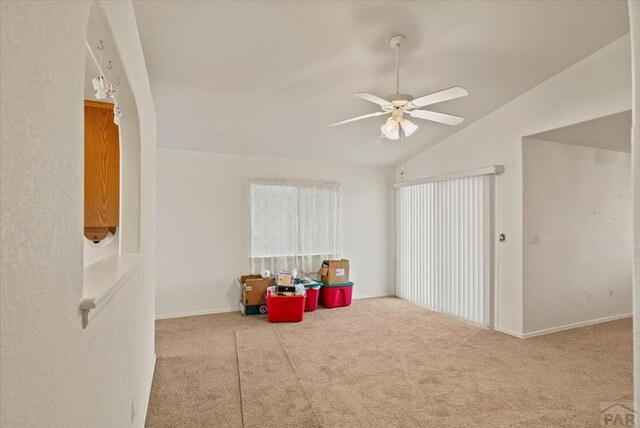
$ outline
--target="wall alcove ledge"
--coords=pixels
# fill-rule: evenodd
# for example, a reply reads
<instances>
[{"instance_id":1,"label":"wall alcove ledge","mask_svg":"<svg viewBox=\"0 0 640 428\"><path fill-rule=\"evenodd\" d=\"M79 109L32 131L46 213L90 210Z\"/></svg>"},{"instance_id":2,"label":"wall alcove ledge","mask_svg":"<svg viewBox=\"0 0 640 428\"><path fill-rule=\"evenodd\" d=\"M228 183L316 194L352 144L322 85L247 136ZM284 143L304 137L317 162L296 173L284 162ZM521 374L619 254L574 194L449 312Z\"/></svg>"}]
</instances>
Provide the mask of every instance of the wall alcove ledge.
<instances>
[{"instance_id":1,"label":"wall alcove ledge","mask_svg":"<svg viewBox=\"0 0 640 428\"><path fill-rule=\"evenodd\" d=\"M139 267L144 258L144 254L140 253L131 253L127 254L115 254L107 257L89 266L84 269L83 278L84 283L82 300L80 306L83 328L86 328L90 320L94 318L127 280Z\"/></svg>"}]
</instances>

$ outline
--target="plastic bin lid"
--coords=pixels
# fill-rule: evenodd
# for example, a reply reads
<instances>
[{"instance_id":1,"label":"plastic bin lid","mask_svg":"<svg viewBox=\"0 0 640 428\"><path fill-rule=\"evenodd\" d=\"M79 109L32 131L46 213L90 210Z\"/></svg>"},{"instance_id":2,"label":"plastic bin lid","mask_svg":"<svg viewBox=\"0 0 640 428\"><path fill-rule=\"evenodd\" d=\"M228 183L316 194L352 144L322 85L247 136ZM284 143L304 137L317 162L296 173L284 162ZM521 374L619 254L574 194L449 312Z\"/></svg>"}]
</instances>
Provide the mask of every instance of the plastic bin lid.
<instances>
[{"instance_id":1,"label":"plastic bin lid","mask_svg":"<svg viewBox=\"0 0 640 428\"><path fill-rule=\"evenodd\" d=\"M306 287L304 288L314 288L319 287L323 285L322 283L318 281L318 282L309 283L307 284L302 284Z\"/></svg>"},{"instance_id":2,"label":"plastic bin lid","mask_svg":"<svg viewBox=\"0 0 640 428\"><path fill-rule=\"evenodd\" d=\"M320 284L324 287L343 287L352 286L355 284L352 282L345 282L347 283L331 284L322 283Z\"/></svg>"}]
</instances>

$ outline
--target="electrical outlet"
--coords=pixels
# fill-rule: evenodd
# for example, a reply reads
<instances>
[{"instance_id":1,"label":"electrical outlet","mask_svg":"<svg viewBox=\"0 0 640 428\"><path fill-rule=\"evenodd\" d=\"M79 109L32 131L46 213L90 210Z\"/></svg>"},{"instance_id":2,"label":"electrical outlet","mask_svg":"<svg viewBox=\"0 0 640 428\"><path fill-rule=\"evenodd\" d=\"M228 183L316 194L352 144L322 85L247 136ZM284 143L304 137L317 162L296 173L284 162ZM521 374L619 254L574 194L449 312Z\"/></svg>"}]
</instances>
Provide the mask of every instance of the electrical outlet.
<instances>
[{"instance_id":1,"label":"electrical outlet","mask_svg":"<svg viewBox=\"0 0 640 428\"><path fill-rule=\"evenodd\" d=\"M612 298L614 293L614 289L613 288L609 288L609 297Z\"/></svg>"},{"instance_id":2,"label":"electrical outlet","mask_svg":"<svg viewBox=\"0 0 640 428\"><path fill-rule=\"evenodd\" d=\"M131 404L131 423L133 423L137 412L136 413L135 399L135 395L132 399Z\"/></svg>"},{"instance_id":3,"label":"electrical outlet","mask_svg":"<svg viewBox=\"0 0 640 428\"><path fill-rule=\"evenodd\" d=\"M540 234L538 233L531 232L529 235L529 243L532 244L536 244L540 243Z\"/></svg>"},{"instance_id":4,"label":"electrical outlet","mask_svg":"<svg viewBox=\"0 0 640 428\"><path fill-rule=\"evenodd\" d=\"M588 291L587 294L587 301L591 301L592 299L593 292L592 291Z\"/></svg>"}]
</instances>

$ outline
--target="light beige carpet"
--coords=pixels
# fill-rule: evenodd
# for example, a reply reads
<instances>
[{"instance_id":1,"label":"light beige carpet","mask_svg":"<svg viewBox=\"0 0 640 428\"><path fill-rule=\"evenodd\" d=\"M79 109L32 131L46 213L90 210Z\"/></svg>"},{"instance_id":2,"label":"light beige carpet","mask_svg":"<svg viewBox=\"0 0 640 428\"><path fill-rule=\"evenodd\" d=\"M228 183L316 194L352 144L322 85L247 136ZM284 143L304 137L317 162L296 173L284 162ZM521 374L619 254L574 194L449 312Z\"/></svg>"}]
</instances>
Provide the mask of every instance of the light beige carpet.
<instances>
[{"instance_id":1,"label":"light beige carpet","mask_svg":"<svg viewBox=\"0 0 640 428\"><path fill-rule=\"evenodd\" d=\"M157 321L157 361L146 427L266 427L270 426L327 427L578 427L599 426L599 413L602 403L632 401L632 328L630 318L523 340L478 327L453 317L437 313L396 298L356 300L349 308L323 309L307 314L301 324L269 324L264 316L243 317L235 313Z\"/></svg>"},{"instance_id":2,"label":"light beige carpet","mask_svg":"<svg viewBox=\"0 0 640 428\"><path fill-rule=\"evenodd\" d=\"M319 418L315 414L307 392L299 379L298 374L275 328L261 328L236 330L236 335L242 403L243 422L245 427L320 427ZM265 389L265 381L270 381L269 385Z\"/></svg>"}]
</instances>

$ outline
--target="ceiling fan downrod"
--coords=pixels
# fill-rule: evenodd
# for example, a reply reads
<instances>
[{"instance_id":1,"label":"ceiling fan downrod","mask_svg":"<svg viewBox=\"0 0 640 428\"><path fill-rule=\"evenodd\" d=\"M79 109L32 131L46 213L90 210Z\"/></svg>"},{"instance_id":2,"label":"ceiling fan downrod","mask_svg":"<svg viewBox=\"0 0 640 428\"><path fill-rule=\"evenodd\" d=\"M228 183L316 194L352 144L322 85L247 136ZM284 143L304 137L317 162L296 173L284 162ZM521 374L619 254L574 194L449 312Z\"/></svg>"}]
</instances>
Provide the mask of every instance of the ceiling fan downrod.
<instances>
[{"instance_id":1,"label":"ceiling fan downrod","mask_svg":"<svg viewBox=\"0 0 640 428\"><path fill-rule=\"evenodd\" d=\"M390 46L395 49L396 55L396 94L400 94L399 81L400 83L399 66L399 56L400 48L406 41L405 36L401 35L396 35L391 38L389 42Z\"/></svg>"}]
</instances>

